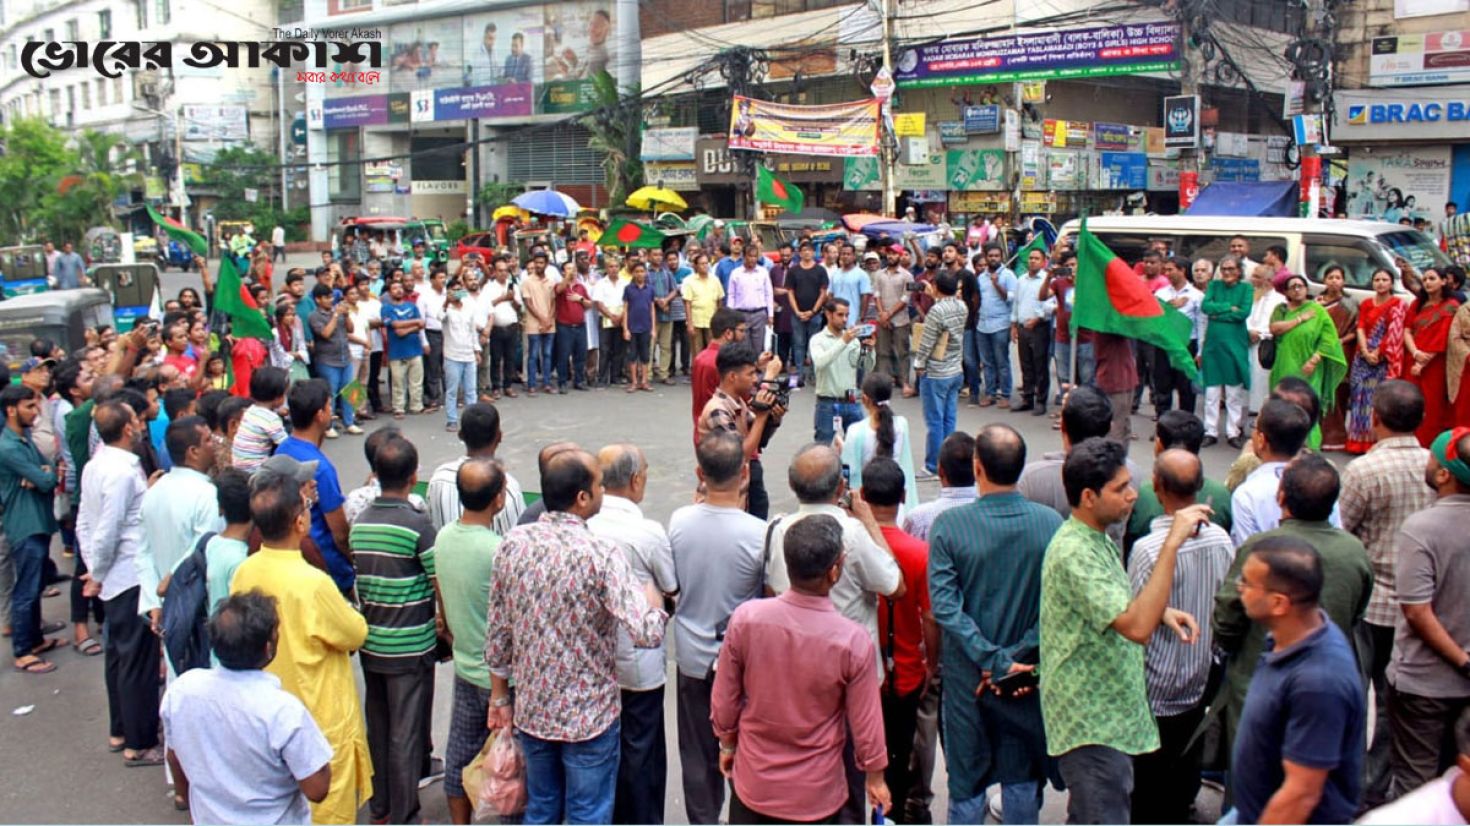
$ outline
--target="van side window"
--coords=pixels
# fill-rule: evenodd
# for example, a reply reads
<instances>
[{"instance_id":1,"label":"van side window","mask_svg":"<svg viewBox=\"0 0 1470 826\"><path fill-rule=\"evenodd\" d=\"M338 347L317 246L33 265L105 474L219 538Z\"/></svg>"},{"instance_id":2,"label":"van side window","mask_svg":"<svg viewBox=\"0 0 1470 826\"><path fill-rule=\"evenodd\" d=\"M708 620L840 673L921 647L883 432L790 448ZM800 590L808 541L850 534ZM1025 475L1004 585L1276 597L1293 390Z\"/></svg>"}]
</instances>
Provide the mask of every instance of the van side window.
<instances>
[{"instance_id":1,"label":"van side window","mask_svg":"<svg viewBox=\"0 0 1470 826\"><path fill-rule=\"evenodd\" d=\"M1343 267L1346 275L1345 287L1370 290L1372 273L1379 265L1371 245L1366 241L1340 236L1307 236L1305 240L1305 273L1309 280L1316 284L1322 283L1322 276L1328 267L1335 264Z\"/></svg>"},{"instance_id":2,"label":"van side window","mask_svg":"<svg viewBox=\"0 0 1470 826\"><path fill-rule=\"evenodd\" d=\"M1099 239L1122 260L1131 265L1141 260L1143 255L1149 247L1149 237L1143 234L1119 232L1097 232ZM1075 246L1075 238L1071 241Z\"/></svg>"},{"instance_id":3,"label":"van side window","mask_svg":"<svg viewBox=\"0 0 1470 826\"><path fill-rule=\"evenodd\" d=\"M1175 253L1187 257L1192 261L1202 258L1215 262L1229 254L1230 235L1205 236L1201 235L1181 236L1178 240L1179 251ZM1273 246L1289 247L1285 237L1263 236L1248 236L1250 252L1247 257L1251 260L1258 263L1262 261L1266 248ZM1247 279L1250 274L1244 274Z\"/></svg>"}]
</instances>

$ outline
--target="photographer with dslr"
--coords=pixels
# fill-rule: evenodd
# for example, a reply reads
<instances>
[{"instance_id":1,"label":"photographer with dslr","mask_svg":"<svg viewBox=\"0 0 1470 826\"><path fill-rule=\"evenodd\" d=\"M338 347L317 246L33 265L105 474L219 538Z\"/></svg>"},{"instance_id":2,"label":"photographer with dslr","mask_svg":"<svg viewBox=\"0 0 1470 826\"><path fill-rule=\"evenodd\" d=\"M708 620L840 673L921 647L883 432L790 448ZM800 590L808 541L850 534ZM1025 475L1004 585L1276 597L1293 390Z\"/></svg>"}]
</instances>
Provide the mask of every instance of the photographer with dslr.
<instances>
[{"instance_id":1,"label":"photographer with dslr","mask_svg":"<svg viewBox=\"0 0 1470 826\"><path fill-rule=\"evenodd\" d=\"M865 415L859 400L859 372L874 369L876 360L874 351L875 329L871 323L848 328L849 304L845 299L833 298L822 308L828 324L810 339L809 346L816 379L815 442L830 443L835 433L844 432L849 425L863 419Z\"/></svg>"}]
</instances>

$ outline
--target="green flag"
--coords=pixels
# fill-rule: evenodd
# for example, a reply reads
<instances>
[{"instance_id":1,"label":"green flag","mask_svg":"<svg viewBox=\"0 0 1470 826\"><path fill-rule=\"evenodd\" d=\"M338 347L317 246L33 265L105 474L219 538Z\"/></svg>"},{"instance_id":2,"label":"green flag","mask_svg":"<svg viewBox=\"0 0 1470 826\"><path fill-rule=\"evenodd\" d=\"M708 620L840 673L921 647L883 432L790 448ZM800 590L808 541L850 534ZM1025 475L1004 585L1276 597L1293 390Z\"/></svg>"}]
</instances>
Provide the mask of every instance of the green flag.
<instances>
[{"instance_id":1,"label":"green flag","mask_svg":"<svg viewBox=\"0 0 1470 826\"><path fill-rule=\"evenodd\" d=\"M232 334L237 337L269 339L272 333L270 325L262 311L244 288L237 268L232 256L226 255L221 258L218 277L214 293L214 308L230 318Z\"/></svg>"},{"instance_id":2,"label":"green flag","mask_svg":"<svg viewBox=\"0 0 1470 826\"><path fill-rule=\"evenodd\" d=\"M600 246L618 246L659 249L666 238L665 234L657 230L635 222L617 218L610 222L597 241Z\"/></svg>"},{"instance_id":3,"label":"green flag","mask_svg":"<svg viewBox=\"0 0 1470 826\"><path fill-rule=\"evenodd\" d=\"M170 238L184 244L198 256L208 256L208 246L204 237L190 230L175 220L161 215L151 206L147 206L147 211L154 223L160 226Z\"/></svg>"},{"instance_id":4,"label":"green flag","mask_svg":"<svg viewBox=\"0 0 1470 826\"><path fill-rule=\"evenodd\" d=\"M1076 243L1076 297L1072 318L1072 329L1074 334L1079 327L1122 336L1153 344L1166 354L1172 366L1192 379L1198 374L1194 358L1188 351L1193 325L1189 318L1171 305L1155 297L1140 276L1088 230L1085 218Z\"/></svg>"},{"instance_id":5,"label":"green flag","mask_svg":"<svg viewBox=\"0 0 1470 826\"><path fill-rule=\"evenodd\" d=\"M363 403L367 398L367 392L365 387L355 379L341 389L338 395L342 398L354 409L361 407Z\"/></svg>"},{"instance_id":6,"label":"green flag","mask_svg":"<svg viewBox=\"0 0 1470 826\"><path fill-rule=\"evenodd\" d=\"M757 176L755 195L758 202L779 206L793 214L800 214L804 205L804 196L801 190L795 186L783 182L762 165L757 165Z\"/></svg>"},{"instance_id":7,"label":"green flag","mask_svg":"<svg viewBox=\"0 0 1470 826\"><path fill-rule=\"evenodd\" d=\"M1029 254L1033 250L1039 250L1045 255L1049 255L1049 251L1042 233L1036 232L1032 240L1016 252L1013 269L1019 271L1026 268Z\"/></svg>"}]
</instances>

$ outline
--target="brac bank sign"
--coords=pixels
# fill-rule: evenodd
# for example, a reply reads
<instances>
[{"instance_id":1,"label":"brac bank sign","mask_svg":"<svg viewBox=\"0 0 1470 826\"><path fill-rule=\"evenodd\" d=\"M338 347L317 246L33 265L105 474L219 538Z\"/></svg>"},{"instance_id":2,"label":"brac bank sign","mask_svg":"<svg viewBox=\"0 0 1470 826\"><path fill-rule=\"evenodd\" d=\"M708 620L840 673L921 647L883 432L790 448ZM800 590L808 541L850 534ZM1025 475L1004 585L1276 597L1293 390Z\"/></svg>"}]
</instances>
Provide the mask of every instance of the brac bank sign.
<instances>
[{"instance_id":1,"label":"brac bank sign","mask_svg":"<svg viewBox=\"0 0 1470 826\"><path fill-rule=\"evenodd\" d=\"M1348 142L1379 141L1423 141L1463 140L1470 135L1470 86L1434 89L1434 97L1411 97L1401 94L1391 97L1365 90L1346 90L1336 95L1333 139Z\"/></svg>"}]
</instances>

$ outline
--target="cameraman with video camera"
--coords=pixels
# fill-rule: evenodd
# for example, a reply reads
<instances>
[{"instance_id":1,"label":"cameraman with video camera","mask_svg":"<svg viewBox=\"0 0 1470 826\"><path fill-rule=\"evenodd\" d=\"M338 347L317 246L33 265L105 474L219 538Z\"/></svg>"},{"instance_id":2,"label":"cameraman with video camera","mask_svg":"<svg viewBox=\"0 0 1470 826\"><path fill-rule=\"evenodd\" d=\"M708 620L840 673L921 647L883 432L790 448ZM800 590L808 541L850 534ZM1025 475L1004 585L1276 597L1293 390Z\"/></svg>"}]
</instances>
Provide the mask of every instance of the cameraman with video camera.
<instances>
[{"instance_id":1,"label":"cameraman with video camera","mask_svg":"<svg viewBox=\"0 0 1470 826\"><path fill-rule=\"evenodd\" d=\"M754 350L744 343L730 342L720 346L715 362L720 384L703 409L696 425L696 446L712 431L728 431L740 437L749 460L749 481L746 511L762 520L768 518L769 500L764 484L760 453L778 427L789 403L789 390L779 378L782 367L779 357L770 356L763 375L757 365L758 358Z\"/></svg>"},{"instance_id":2,"label":"cameraman with video camera","mask_svg":"<svg viewBox=\"0 0 1470 826\"><path fill-rule=\"evenodd\" d=\"M809 346L816 379L815 442L830 443L836 433L845 431L849 425L864 418L859 392L859 372L873 369L876 362L874 347L876 332L874 324L861 324L853 328L848 328L849 304L845 299L833 298L822 309L828 324L810 339Z\"/></svg>"}]
</instances>

